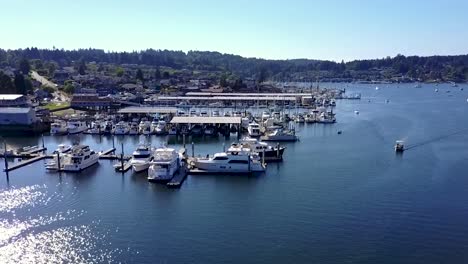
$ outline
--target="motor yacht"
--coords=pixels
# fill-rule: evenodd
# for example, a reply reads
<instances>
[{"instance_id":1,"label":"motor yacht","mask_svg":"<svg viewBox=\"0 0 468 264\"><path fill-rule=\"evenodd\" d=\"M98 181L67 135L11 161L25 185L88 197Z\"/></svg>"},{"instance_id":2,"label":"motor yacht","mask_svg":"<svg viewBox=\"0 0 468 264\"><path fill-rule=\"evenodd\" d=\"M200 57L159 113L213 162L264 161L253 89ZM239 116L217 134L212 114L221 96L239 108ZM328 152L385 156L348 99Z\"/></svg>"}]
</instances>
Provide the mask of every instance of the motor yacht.
<instances>
[{"instance_id":1,"label":"motor yacht","mask_svg":"<svg viewBox=\"0 0 468 264\"><path fill-rule=\"evenodd\" d=\"M134 172L140 172L148 169L150 165L150 161L153 159L152 154L151 146L147 144L143 143L140 143L136 149L132 154L132 157L130 161L132 168Z\"/></svg>"},{"instance_id":2,"label":"motor yacht","mask_svg":"<svg viewBox=\"0 0 468 264\"><path fill-rule=\"evenodd\" d=\"M167 182L171 180L179 169L181 165L181 161L182 159L180 154L176 152L174 148L157 148L153 154L154 156L153 160L150 164L148 171L148 180L156 182Z\"/></svg>"}]
</instances>

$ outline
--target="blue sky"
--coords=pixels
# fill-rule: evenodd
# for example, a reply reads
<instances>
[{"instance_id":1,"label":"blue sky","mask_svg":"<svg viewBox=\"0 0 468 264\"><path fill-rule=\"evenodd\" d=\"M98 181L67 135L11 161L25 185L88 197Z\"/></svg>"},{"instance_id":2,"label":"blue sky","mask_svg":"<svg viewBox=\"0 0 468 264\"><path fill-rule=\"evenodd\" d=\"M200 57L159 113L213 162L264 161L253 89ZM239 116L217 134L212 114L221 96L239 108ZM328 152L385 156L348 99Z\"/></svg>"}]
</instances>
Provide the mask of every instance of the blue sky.
<instances>
[{"instance_id":1,"label":"blue sky","mask_svg":"<svg viewBox=\"0 0 468 264\"><path fill-rule=\"evenodd\" d=\"M31 47L50 48L54 47L69 49L91 47L117 51L129 51L150 48L180 50L206 50L273 59L307 58L314 59L346 60L394 56L399 53L406 55L435 55L468 54L468 0L392 0L340 0L290 0L284 1L268 0L238 0L234 1L210 0L122 1L112 0L49 0L0 0L0 25L2 25L0 47L9 49Z\"/></svg>"}]
</instances>

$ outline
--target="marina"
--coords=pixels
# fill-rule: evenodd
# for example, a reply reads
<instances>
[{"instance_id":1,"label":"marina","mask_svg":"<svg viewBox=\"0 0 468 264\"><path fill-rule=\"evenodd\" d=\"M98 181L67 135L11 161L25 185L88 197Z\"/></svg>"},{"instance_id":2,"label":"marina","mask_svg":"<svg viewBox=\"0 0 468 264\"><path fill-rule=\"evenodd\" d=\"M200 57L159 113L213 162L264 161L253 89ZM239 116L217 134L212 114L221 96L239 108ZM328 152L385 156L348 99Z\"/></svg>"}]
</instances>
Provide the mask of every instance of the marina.
<instances>
[{"instance_id":1,"label":"marina","mask_svg":"<svg viewBox=\"0 0 468 264\"><path fill-rule=\"evenodd\" d=\"M464 187L467 183L464 176L468 132L463 122L463 110L467 107L465 91L453 91L453 98L423 88L411 90L413 94L401 98L401 88L381 86L377 93L373 87L352 91L362 94L362 100L338 101L333 109L337 122L322 124L314 120L314 112L310 109L297 109L308 122L301 122L294 108L288 110L247 108L235 119L254 121L258 126L258 137L250 137L246 128L233 132L198 136L196 132L159 135L155 133L138 135L89 134L59 135L45 133L43 137L5 137L9 168L21 164L8 172L8 177L0 177L0 183L5 190L37 186L31 197L41 194L45 201L18 211L27 215L43 215L70 210L81 212L70 224L84 225L97 219L101 220L100 226L93 227L92 233L106 232L106 238L115 247L128 247L125 241L138 241L179 235L167 244L161 243L156 258L167 258L179 262L190 262L192 255L206 262L213 262L199 249L189 249L185 255L174 249L176 245L185 243L184 235L192 235L196 245L211 246L211 240L230 245L218 249L224 257L237 258L231 249L250 251L253 244L265 252L283 242L291 245L275 257L287 261L282 254L300 256L301 251L312 247L318 250L340 252L343 245L353 253L336 254L333 262L345 262L350 254L358 258L369 256L367 244L382 232L387 237L375 246L379 251L392 245L397 252L418 249L427 251L448 250L438 241L449 238L449 248L467 241L456 234L465 232L462 225L458 225L443 215L459 215L466 201ZM130 161L133 153L143 141L149 143L152 149L171 148L182 154L186 160L169 181L149 182L147 171L134 172ZM194 160L206 160L240 146L255 150L259 157L254 161L267 164L263 172L248 173L248 158L245 171L228 172L212 171L190 166ZM73 144L86 145L99 153L99 162L79 172L49 171L44 167L56 156L55 151L65 152ZM217 114L213 109L201 108L178 108L166 122L166 126L186 126L193 121L202 128L228 112L234 117L235 109L219 109ZM294 130L300 141L290 142L261 141L261 137L280 126ZM121 253L114 260L145 262L152 248L143 243L130 246L141 254ZM146 113L123 117L90 119L89 123L104 120L115 125L126 118L128 123L153 122L153 116ZM15 158L18 149L37 150L43 147L48 149L29 156L42 155L46 157L24 163L26 156ZM397 155L394 148L397 139L404 141L404 152ZM429 113L420 106L424 103L445 111ZM231 243L249 237L249 246ZM246 223L245 230L233 232L240 222ZM394 240L408 241L404 247L395 246ZM407 231L395 232L403 224L412 227ZM286 125L280 119L287 114L292 118ZM182 109L187 114L170 122ZM322 255L313 253L312 260L320 261ZM115 171L123 161L125 172ZM264 122L270 118L278 119L278 123ZM391 259L407 259L405 254ZM389 226L386 218L398 224ZM99 245L102 238L90 240ZM428 235L427 227L437 231ZM429 239L436 242L432 244L423 243ZM171 228L155 228L155 226L171 226ZM266 234L263 229L277 231ZM352 237L358 241L346 243ZM215 232L218 240L211 238ZM190 112L198 114L192 118ZM436 127L434 120L440 120Z\"/></svg>"}]
</instances>

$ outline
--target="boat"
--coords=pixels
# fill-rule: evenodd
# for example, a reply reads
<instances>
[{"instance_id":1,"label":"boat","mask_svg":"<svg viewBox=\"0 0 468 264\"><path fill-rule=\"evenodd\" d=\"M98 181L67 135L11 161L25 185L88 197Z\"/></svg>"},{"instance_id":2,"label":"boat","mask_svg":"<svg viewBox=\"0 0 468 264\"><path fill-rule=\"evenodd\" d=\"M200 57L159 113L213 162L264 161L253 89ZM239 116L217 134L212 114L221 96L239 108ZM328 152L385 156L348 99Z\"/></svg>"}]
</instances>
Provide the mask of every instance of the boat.
<instances>
[{"instance_id":1,"label":"boat","mask_svg":"<svg viewBox=\"0 0 468 264\"><path fill-rule=\"evenodd\" d=\"M103 128L102 128L100 123L96 121L91 123L91 127L85 132L88 134L98 135L102 133L103 132Z\"/></svg>"},{"instance_id":2,"label":"boat","mask_svg":"<svg viewBox=\"0 0 468 264\"><path fill-rule=\"evenodd\" d=\"M154 119L156 120L154 120L151 122L150 127L151 134L154 134L157 126L158 124L158 120Z\"/></svg>"},{"instance_id":3,"label":"boat","mask_svg":"<svg viewBox=\"0 0 468 264\"><path fill-rule=\"evenodd\" d=\"M142 120L139 125L139 132L140 134L149 135L151 132L151 122L147 121L144 121Z\"/></svg>"},{"instance_id":4,"label":"boat","mask_svg":"<svg viewBox=\"0 0 468 264\"><path fill-rule=\"evenodd\" d=\"M423 86L419 83L418 82L415 86L414 84L414 88L420 88Z\"/></svg>"},{"instance_id":5,"label":"boat","mask_svg":"<svg viewBox=\"0 0 468 264\"><path fill-rule=\"evenodd\" d=\"M274 160L282 160L283 152L284 154L285 147L280 146L278 145L274 147L264 142L262 142L255 138L246 137L239 140L239 144L240 144L244 147L251 149L253 151L258 153L261 158L265 155L265 161Z\"/></svg>"},{"instance_id":6,"label":"boat","mask_svg":"<svg viewBox=\"0 0 468 264\"><path fill-rule=\"evenodd\" d=\"M315 114L311 113L307 113L304 118L306 124L307 123L315 123L316 121L316 119Z\"/></svg>"},{"instance_id":7,"label":"boat","mask_svg":"<svg viewBox=\"0 0 468 264\"><path fill-rule=\"evenodd\" d=\"M64 154L63 159L60 163L60 170L68 172L77 172L85 169L97 163L98 163L99 157L98 153L92 150L86 145L77 145L72 147L70 153Z\"/></svg>"},{"instance_id":8,"label":"boat","mask_svg":"<svg viewBox=\"0 0 468 264\"><path fill-rule=\"evenodd\" d=\"M260 137L260 140L265 141L288 141L293 142L298 140L298 137L295 135L295 131L293 130L277 129L272 132L268 133L264 136Z\"/></svg>"},{"instance_id":9,"label":"boat","mask_svg":"<svg viewBox=\"0 0 468 264\"><path fill-rule=\"evenodd\" d=\"M57 153L61 154L66 153L70 151L71 151L72 147L71 145L59 144L57 149L53 152L53 154L57 154Z\"/></svg>"},{"instance_id":10,"label":"boat","mask_svg":"<svg viewBox=\"0 0 468 264\"><path fill-rule=\"evenodd\" d=\"M174 149L170 148L158 148L153 153L154 157L150 164L148 171L148 181L157 182L167 182L171 180L179 169L181 165L181 159L180 154L175 151Z\"/></svg>"},{"instance_id":11,"label":"boat","mask_svg":"<svg viewBox=\"0 0 468 264\"><path fill-rule=\"evenodd\" d=\"M404 150L404 141L398 140L397 139L395 146L394 145L395 152L400 153L402 153Z\"/></svg>"},{"instance_id":12,"label":"boat","mask_svg":"<svg viewBox=\"0 0 468 264\"><path fill-rule=\"evenodd\" d=\"M303 115L297 114L299 115L294 116L294 118L293 118L296 123L305 123L305 119Z\"/></svg>"},{"instance_id":13,"label":"boat","mask_svg":"<svg viewBox=\"0 0 468 264\"><path fill-rule=\"evenodd\" d=\"M216 134L215 131L216 133L215 127L212 125L206 125L203 130L204 134L204 135L211 136Z\"/></svg>"},{"instance_id":14,"label":"boat","mask_svg":"<svg viewBox=\"0 0 468 264\"><path fill-rule=\"evenodd\" d=\"M51 124L50 134L53 135L63 135L68 133L68 130L67 123L61 120L58 120Z\"/></svg>"},{"instance_id":15,"label":"boat","mask_svg":"<svg viewBox=\"0 0 468 264\"><path fill-rule=\"evenodd\" d=\"M163 135L167 134L166 123L165 121L161 120L160 120L156 126L153 132L157 135Z\"/></svg>"},{"instance_id":16,"label":"boat","mask_svg":"<svg viewBox=\"0 0 468 264\"><path fill-rule=\"evenodd\" d=\"M271 115L270 114L268 111L263 111L261 117L262 120L266 120L266 119L270 118Z\"/></svg>"},{"instance_id":17,"label":"boat","mask_svg":"<svg viewBox=\"0 0 468 264\"><path fill-rule=\"evenodd\" d=\"M219 117L220 116L220 112L218 110L214 110L214 112L213 110L211 116L214 117Z\"/></svg>"},{"instance_id":18,"label":"boat","mask_svg":"<svg viewBox=\"0 0 468 264\"><path fill-rule=\"evenodd\" d=\"M196 124L192 126L190 130L192 135L197 136L199 136L203 134L203 130L201 125L197 124Z\"/></svg>"},{"instance_id":19,"label":"boat","mask_svg":"<svg viewBox=\"0 0 468 264\"><path fill-rule=\"evenodd\" d=\"M208 116L208 112L206 110L202 110L200 113L200 116L203 117L207 117Z\"/></svg>"},{"instance_id":20,"label":"boat","mask_svg":"<svg viewBox=\"0 0 468 264\"><path fill-rule=\"evenodd\" d=\"M132 159L131 157L130 163L134 172L140 172L148 169L150 165L150 161L151 161L153 157L152 156L151 149L150 145L143 143L141 143L132 154Z\"/></svg>"},{"instance_id":21,"label":"boat","mask_svg":"<svg viewBox=\"0 0 468 264\"><path fill-rule=\"evenodd\" d=\"M204 158L196 158L190 164L201 172L216 173L224 173L231 174L244 173L261 172L265 171L265 165L261 163L260 158L257 153L251 151L251 149L242 147L231 146L226 152L216 153L212 157Z\"/></svg>"},{"instance_id":22,"label":"boat","mask_svg":"<svg viewBox=\"0 0 468 264\"><path fill-rule=\"evenodd\" d=\"M249 124L247 130L250 137L259 137L261 134L260 130L260 126L256 123L254 122Z\"/></svg>"},{"instance_id":23,"label":"boat","mask_svg":"<svg viewBox=\"0 0 468 264\"><path fill-rule=\"evenodd\" d=\"M67 122L67 126L68 134L76 134L81 133L87 130L87 127L85 122L78 120L71 120Z\"/></svg>"},{"instance_id":24,"label":"boat","mask_svg":"<svg viewBox=\"0 0 468 264\"><path fill-rule=\"evenodd\" d=\"M129 128L128 124L123 121L121 121L117 123L114 128L112 134L117 135L123 135L128 134L129 130Z\"/></svg>"},{"instance_id":25,"label":"boat","mask_svg":"<svg viewBox=\"0 0 468 264\"><path fill-rule=\"evenodd\" d=\"M319 123L329 124L334 123L336 122L336 118L335 118L333 113L330 113L322 112L319 117L317 121Z\"/></svg>"},{"instance_id":26,"label":"boat","mask_svg":"<svg viewBox=\"0 0 468 264\"><path fill-rule=\"evenodd\" d=\"M139 127L137 122L132 122L130 125L129 131L128 134L131 135L138 135L139 131Z\"/></svg>"},{"instance_id":27,"label":"boat","mask_svg":"<svg viewBox=\"0 0 468 264\"><path fill-rule=\"evenodd\" d=\"M171 126L168 131L168 134L171 135L177 135L178 133L176 126Z\"/></svg>"}]
</instances>

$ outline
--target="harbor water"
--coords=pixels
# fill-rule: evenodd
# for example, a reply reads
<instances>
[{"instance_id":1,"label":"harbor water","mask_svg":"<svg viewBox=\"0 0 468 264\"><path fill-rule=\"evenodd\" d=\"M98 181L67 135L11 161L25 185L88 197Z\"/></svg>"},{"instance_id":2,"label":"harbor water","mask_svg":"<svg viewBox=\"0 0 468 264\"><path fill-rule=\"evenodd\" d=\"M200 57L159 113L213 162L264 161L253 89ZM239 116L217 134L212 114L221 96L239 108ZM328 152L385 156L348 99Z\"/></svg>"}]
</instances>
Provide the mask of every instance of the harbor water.
<instances>
[{"instance_id":1,"label":"harbor water","mask_svg":"<svg viewBox=\"0 0 468 264\"><path fill-rule=\"evenodd\" d=\"M375 85L337 84L351 93L362 93L362 100L338 100L335 108L337 124L296 124L296 131L300 138L299 142L287 143L283 162L268 164L266 173L253 176L199 175L189 176L180 189L169 189L164 185L149 183L145 173L117 173L112 166L114 161L100 160L99 164L77 174L46 172L43 160L0 176L0 263L96 263L111 262L134 263L413 263L468 263L468 257L468 101L468 86L452 87L448 84L432 85L426 84L418 89L409 84ZM115 145L118 155L123 142L125 154L130 155L140 141L138 136L107 136L46 136L44 142L50 153L58 144L79 141L97 151L106 150ZM222 151L224 142L227 146L238 138L233 134L228 140L223 137L195 140L195 154L204 156ZM7 137L9 147L43 144L40 137ZM153 146L169 145L180 149L183 140L166 137L150 136L149 140ZM410 149L397 156L393 148L395 141L402 139ZM187 144L188 155L192 148Z\"/></svg>"}]
</instances>

